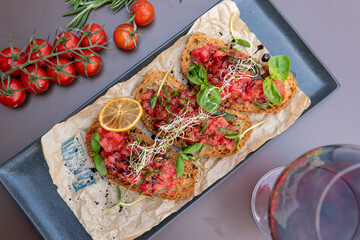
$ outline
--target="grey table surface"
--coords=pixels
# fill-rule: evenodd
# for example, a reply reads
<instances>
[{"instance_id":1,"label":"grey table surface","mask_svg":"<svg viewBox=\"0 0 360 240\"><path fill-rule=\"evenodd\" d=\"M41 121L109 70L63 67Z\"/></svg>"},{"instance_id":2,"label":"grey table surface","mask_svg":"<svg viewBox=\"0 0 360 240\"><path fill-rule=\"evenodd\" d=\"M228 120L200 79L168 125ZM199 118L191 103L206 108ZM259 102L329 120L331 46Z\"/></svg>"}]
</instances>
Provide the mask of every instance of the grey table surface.
<instances>
[{"instance_id":1,"label":"grey table surface","mask_svg":"<svg viewBox=\"0 0 360 240\"><path fill-rule=\"evenodd\" d=\"M304 152L317 146L340 143L360 144L360 127L358 121L360 113L356 99L360 90L360 80L356 73L360 68L358 59L360 55L359 45L360 33L360 0L304 0L300 1L290 0L273 0L285 16L343 86L335 94L267 145L237 171L188 210L181 215L153 238L157 240L172 239L265 239L253 220L250 208L251 193L258 179L270 169L287 164ZM24 106L14 110L0 106L0 131L3 135L0 141L1 165L29 144L44 134L55 124L74 111L91 97L194 20L202 13L215 4L218 0L208 0L186 1L170 0L172 1L152 1L156 10L155 20L150 26L143 28L139 48L132 52L124 52L116 48L113 42L109 44L114 50L100 52L104 63L100 74L91 79L79 78L68 87L51 86L47 92L38 96L29 96ZM7 47L9 33L13 38L14 45L23 48L35 27L39 37L46 38L49 33L52 40L56 26L64 27L70 18L64 18L60 16L69 9L62 0L0 0L0 49ZM39 234L21 210L2 186L0 186L0 239L42 239ZM89 17L101 25L106 22L105 29L110 39L113 31L118 24L126 21L126 14L124 10L113 17L108 8L101 8Z\"/></svg>"}]
</instances>

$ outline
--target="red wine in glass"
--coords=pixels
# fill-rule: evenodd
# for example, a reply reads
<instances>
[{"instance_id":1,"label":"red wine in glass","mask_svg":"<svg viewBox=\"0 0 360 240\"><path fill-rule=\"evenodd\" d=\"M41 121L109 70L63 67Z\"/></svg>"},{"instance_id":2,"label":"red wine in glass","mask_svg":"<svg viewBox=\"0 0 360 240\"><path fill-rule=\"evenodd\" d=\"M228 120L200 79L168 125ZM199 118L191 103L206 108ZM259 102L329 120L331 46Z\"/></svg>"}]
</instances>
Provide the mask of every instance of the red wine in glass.
<instances>
[{"instance_id":1,"label":"red wine in glass","mask_svg":"<svg viewBox=\"0 0 360 240\"><path fill-rule=\"evenodd\" d=\"M268 205L266 216L268 221L268 226L260 225L260 227L267 227L268 231L273 239L286 239L351 240L360 239L360 147L351 145L335 145L333 146L326 146L312 150L301 156L285 168L278 177L272 188L269 200L264 203Z\"/></svg>"}]
</instances>

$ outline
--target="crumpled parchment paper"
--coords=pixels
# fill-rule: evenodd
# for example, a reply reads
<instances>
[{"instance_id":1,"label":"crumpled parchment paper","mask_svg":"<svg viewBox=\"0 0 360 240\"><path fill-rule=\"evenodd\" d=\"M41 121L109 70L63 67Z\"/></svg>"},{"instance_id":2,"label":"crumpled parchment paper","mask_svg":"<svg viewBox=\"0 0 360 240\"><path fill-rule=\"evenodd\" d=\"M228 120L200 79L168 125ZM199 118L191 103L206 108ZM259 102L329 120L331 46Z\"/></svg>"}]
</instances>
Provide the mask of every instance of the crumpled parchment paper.
<instances>
[{"instance_id":1,"label":"crumpled parchment paper","mask_svg":"<svg viewBox=\"0 0 360 240\"><path fill-rule=\"evenodd\" d=\"M174 65L173 75L180 81L185 82L185 76L181 73L180 60L180 55L190 35L200 32L227 42L232 40L229 28L230 13L235 12L233 22L235 36L247 40L251 43L252 48L237 47L242 51L259 59L268 50L264 49L254 55L260 42L239 17L240 13L235 3L231 1L223 1L199 18L193 25L187 35L179 39L174 45L157 56L152 63L142 69L134 76L125 82L121 82L109 89L107 93L91 105L66 121L56 125L46 134L41 138L43 152L48 165L50 174L59 194L76 216L93 239L133 239L154 227L169 215L179 209L195 196L200 194L207 188L230 171L250 153L254 151L267 141L288 128L310 104L310 100L299 88L296 95L288 106L281 112L277 114L248 114L254 124L260 121L266 121L259 127L255 128L251 137L245 146L235 155L221 159L213 158L205 158L201 160L208 171L200 171L194 195L186 199L174 201L155 198L147 198L130 207L116 207L109 210L104 209L117 203L118 198L116 185L95 171L91 158L87 152L84 138L87 130L103 105L109 100L122 96L134 97L135 90L142 81L147 73L158 70L165 71ZM123 189L123 201L132 201L140 195ZM140 121L137 125L143 132L148 132Z\"/></svg>"}]
</instances>

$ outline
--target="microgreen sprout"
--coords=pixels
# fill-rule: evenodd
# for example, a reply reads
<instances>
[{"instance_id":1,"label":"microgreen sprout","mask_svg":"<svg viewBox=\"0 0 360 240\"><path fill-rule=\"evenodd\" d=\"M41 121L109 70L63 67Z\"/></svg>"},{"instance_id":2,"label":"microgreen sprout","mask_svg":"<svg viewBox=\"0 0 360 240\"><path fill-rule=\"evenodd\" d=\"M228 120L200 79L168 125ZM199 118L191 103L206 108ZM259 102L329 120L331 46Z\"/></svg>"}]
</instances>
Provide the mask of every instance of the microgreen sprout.
<instances>
[{"instance_id":1,"label":"microgreen sprout","mask_svg":"<svg viewBox=\"0 0 360 240\"><path fill-rule=\"evenodd\" d=\"M261 121L245 130L244 132L237 135L233 135L231 132L231 135L225 136L225 138L232 139L237 139L238 141L237 145L237 149L240 150L240 141L244 136L245 134L254 128L264 123L264 121Z\"/></svg>"},{"instance_id":2,"label":"microgreen sprout","mask_svg":"<svg viewBox=\"0 0 360 240\"><path fill-rule=\"evenodd\" d=\"M130 206L146 198L147 196L144 195L133 201L134 202L126 203L122 202L121 197L122 199L121 194L122 196L121 191L121 190L119 186L118 187L118 202L114 205L108 208L105 209L108 210L120 205L123 206Z\"/></svg>"},{"instance_id":3,"label":"microgreen sprout","mask_svg":"<svg viewBox=\"0 0 360 240\"><path fill-rule=\"evenodd\" d=\"M174 66L171 66L166 73L162 81L157 93L155 97L153 97L150 101L152 110L154 108L159 97L160 98L161 98L160 95L161 90L166 79L168 75L172 70Z\"/></svg>"},{"instance_id":4,"label":"microgreen sprout","mask_svg":"<svg viewBox=\"0 0 360 240\"><path fill-rule=\"evenodd\" d=\"M234 35L233 30L233 18L234 12L231 13L229 24L230 26L230 32L234 40L234 42L230 45L235 46L237 44L247 47L249 47L250 49L251 46L249 42L243 39L236 38Z\"/></svg>"}]
</instances>

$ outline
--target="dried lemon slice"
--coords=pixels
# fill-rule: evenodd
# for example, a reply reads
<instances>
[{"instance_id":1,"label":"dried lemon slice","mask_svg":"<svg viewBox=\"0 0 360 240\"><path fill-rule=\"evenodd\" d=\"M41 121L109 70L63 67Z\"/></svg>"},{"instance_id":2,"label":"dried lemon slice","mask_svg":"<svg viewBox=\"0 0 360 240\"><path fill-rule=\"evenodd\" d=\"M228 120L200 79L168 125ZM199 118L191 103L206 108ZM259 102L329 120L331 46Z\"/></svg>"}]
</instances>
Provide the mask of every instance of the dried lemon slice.
<instances>
[{"instance_id":1,"label":"dried lemon slice","mask_svg":"<svg viewBox=\"0 0 360 240\"><path fill-rule=\"evenodd\" d=\"M117 98L110 101L104 105L99 114L99 121L101 126L105 129L109 131L118 132L126 131L130 129L135 126L140 119L143 113L142 105L137 101L133 99L126 97L120 97L122 98Z\"/></svg>"}]
</instances>

